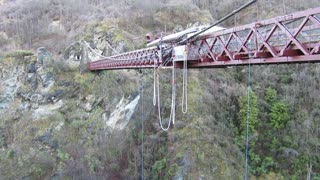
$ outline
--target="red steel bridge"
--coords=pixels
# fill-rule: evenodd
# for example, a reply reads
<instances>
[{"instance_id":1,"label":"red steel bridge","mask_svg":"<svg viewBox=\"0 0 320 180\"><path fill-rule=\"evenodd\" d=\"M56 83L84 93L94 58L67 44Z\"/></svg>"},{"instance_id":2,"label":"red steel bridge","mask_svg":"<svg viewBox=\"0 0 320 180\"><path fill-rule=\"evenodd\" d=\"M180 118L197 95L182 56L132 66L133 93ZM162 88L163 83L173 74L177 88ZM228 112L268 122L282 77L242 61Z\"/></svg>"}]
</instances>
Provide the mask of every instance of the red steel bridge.
<instances>
[{"instance_id":1,"label":"red steel bridge","mask_svg":"<svg viewBox=\"0 0 320 180\"><path fill-rule=\"evenodd\" d=\"M132 69L162 67L170 66L174 63L175 67L182 67L186 60L188 68L217 68L250 64L254 65L259 64L305 63L316 62L320 62L320 7L304 11L261 21L241 26L210 33L204 33L197 36L182 44L175 42L163 44L156 46L116 55L112 56L96 61L88 63L88 69L93 71L98 70L125 69ZM183 49L184 55L182 59L177 58L178 49Z\"/></svg>"}]
</instances>

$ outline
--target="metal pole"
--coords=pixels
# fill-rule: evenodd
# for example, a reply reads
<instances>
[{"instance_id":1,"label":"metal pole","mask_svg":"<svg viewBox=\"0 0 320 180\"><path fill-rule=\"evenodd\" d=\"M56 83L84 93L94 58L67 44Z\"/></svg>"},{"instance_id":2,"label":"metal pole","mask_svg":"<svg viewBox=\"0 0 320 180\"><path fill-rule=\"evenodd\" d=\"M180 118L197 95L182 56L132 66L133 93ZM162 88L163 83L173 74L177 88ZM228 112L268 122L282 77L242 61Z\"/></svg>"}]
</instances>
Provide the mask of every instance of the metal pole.
<instances>
[{"instance_id":1,"label":"metal pole","mask_svg":"<svg viewBox=\"0 0 320 180\"><path fill-rule=\"evenodd\" d=\"M206 31L215 26L226 20L237 13L251 5L257 1L258 0L253 0L247 3L235 10L234 10L230 13L224 17L219 20L215 23L207 28L206 28L203 30L179 42L178 41L178 45L180 45L184 44L190 40L201 34Z\"/></svg>"}]
</instances>

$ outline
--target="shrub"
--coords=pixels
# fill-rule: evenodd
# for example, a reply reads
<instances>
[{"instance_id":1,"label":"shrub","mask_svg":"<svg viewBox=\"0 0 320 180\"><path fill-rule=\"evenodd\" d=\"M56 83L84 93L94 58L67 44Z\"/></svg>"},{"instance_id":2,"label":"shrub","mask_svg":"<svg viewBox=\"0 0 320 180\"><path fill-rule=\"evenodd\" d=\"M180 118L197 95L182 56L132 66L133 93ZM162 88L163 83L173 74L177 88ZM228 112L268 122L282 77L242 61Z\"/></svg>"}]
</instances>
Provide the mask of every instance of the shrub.
<instances>
[{"instance_id":1,"label":"shrub","mask_svg":"<svg viewBox=\"0 0 320 180\"><path fill-rule=\"evenodd\" d=\"M270 87L269 88L268 87L266 91L265 98L266 102L271 106L277 101L277 91Z\"/></svg>"},{"instance_id":2,"label":"shrub","mask_svg":"<svg viewBox=\"0 0 320 180\"><path fill-rule=\"evenodd\" d=\"M70 157L68 153L65 153L59 149L58 149L57 153L59 154L57 154L59 158L63 161L67 161Z\"/></svg>"},{"instance_id":3,"label":"shrub","mask_svg":"<svg viewBox=\"0 0 320 180\"><path fill-rule=\"evenodd\" d=\"M162 173L160 172L165 169L167 164L167 160L165 158L160 160L159 160L155 162L152 166L152 173L154 177L160 177L158 176Z\"/></svg>"},{"instance_id":4,"label":"shrub","mask_svg":"<svg viewBox=\"0 0 320 180\"><path fill-rule=\"evenodd\" d=\"M239 126L240 131L239 134L243 135L247 134L246 133L247 116L249 115L249 131L250 133L254 133L256 130L256 126L258 122L258 112L259 114L258 105L258 99L256 95L253 91L250 90L250 113L248 114L248 107L247 103L248 101L246 96L243 96L239 98L239 104L240 110L238 114L238 117L240 121L240 128Z\"/></svg>"},{"instance_id":5,"label":"shrub","mask_svg":"<svg viewBox=\"0 0 320 180\"><path fill-rule=\"evenodd\" d=\"M270 116L271 114L271 124L273 127L273 128L277 129L285 127L289 119L288 109L287 105L283 102L277 102L272 106Z\"/></svg>"},{"instance_id":6,"label":"shrub","mask_svg":"<svg viewBox=\"0 0 320 180\"><path fill-rule=\"evenodd\" d=\"M15 153L13 150L9 150L7 153L7 157L10 159L14 158L15 154Z\"/></svg>"}]
</instances>

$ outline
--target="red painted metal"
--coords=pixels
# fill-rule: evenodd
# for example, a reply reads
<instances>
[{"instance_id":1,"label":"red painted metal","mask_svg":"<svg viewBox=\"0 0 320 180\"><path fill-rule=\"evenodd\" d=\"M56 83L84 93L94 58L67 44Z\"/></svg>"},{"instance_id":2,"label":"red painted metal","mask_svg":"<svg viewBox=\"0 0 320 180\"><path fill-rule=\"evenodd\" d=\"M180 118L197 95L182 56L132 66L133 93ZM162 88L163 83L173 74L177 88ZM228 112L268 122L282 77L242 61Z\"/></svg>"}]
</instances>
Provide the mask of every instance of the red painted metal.
<instances>
[{"instance_id":1,"label":"red painted metal","mask_svg":"<svg viewBox=\"0 0 320 180\"><path fill-rule=\"evenodd\" d=\"M270 64L293 63L297 63L320 62L320 7L304 11L257 22L246 25L228 29L200 36L187 44L188 56L188 68L198 68L205 67L209 68L233 66L252 64ZM149 68L168 65L160 61L157 47L152 47L109 57L101 60L89 63L88 68L91 70L114 69ZM177 67L181 67L178 64L182 62L177 62Z\"/></svg>"},{"instance_id":2,"label":"red painted metal","mask_svg":"<svg viewBox=\"0 0 320 180\"><path fill-rule=\"evenodd\" d=\"M122 54L116 55L102 59L97 61L91 62L88 65L88 69L91 70L115 69L127 69L148 68L152 68L152 67L160 65L161 63L159 60L157 53L157 48L155 47L150 47L152 48L148 48L140 50L130 52Z\"/></svg>"}]
</instances>

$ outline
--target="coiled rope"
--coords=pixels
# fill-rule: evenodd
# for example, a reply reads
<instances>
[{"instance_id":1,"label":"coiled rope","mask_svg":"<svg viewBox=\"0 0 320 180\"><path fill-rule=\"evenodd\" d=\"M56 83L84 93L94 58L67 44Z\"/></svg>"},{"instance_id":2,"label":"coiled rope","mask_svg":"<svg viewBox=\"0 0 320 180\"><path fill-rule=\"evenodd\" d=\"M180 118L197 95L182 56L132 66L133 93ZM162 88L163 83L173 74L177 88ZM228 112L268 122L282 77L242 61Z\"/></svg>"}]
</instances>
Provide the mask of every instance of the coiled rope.
<instances>
[{"instance_id":1,"label":"coiled rope","mask_svg":"<svg viewBox=\"0 0 320 180\"><path fill-rule=\"evenodd\" d=\"M167 131L170 127L171 123L171 121L173 125L175 122L175 96L176 92L175 75L175 69L174 64L173 62L172 73L172 93L171 110L168 125L165 129L163 126L161 114L161 107L160 96L159 73L157 72L157 91L158 109L158 115L160 126L163 131Z\"/></svg>"},{"instance_id":2,"label":"coiled rope","mask_svg":"<svg viewBox=\"0 0 320 180\"><path fill-rule=\"evenodd\" d=\"M172 91L171 104L171 108L169 120L168 125L165 129L162 122L161 111L160 92L160 80L158 69L156 69L156 64L157 62L155 58L154 60L154 86L153 103L154 107L158 101L158 114L159 122L160 126L163 131L167 131L170 127L171 123L171 121L173 125L175 122L175 99L176 93L175 74L175 67L173 62L172 71ZM161 33L160 49L159 53L159 59L161 63L162 61L162 50L163 52L162 45L162 35Z\"/></svg>"}]
</instances>

